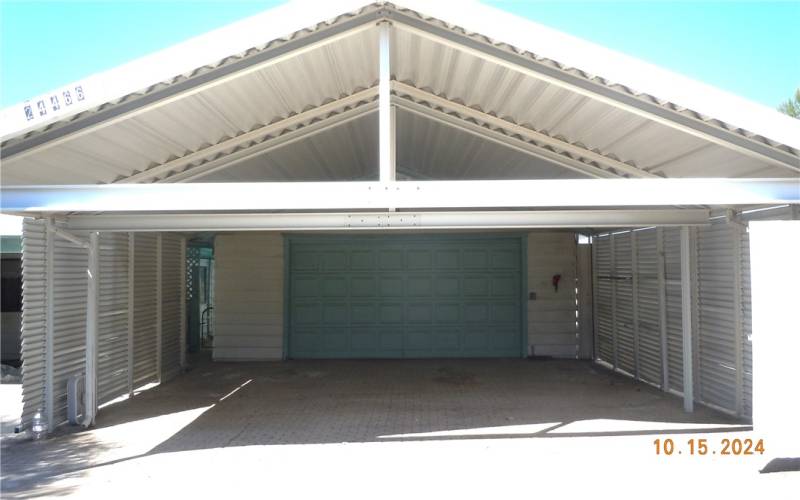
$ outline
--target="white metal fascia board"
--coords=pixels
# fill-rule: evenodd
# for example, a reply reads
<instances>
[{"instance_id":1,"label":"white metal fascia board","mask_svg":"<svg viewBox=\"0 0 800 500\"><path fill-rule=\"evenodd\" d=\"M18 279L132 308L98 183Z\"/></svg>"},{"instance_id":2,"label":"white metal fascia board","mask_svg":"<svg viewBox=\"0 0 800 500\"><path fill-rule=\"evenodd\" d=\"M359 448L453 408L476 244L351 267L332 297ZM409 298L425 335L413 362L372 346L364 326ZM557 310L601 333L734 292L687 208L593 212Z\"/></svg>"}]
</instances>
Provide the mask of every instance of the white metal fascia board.
<instances>
[{"instance_id":1,"label":"white metal fascia board","mask_svg":"<svg viewBox=\"0 0 800 500\"><path fill-rule=\"evenodd\" d=\"M222 211L309 210L363 210L393 208L404 209L567 207L632 207L765 204L800 203L800 181L791 179L552 179L546 180L357 182L294 182L129 184L66 186L11 186L2 188L0 206L4 212L60 213L75 212L199 212Z\"/></svg>"}]
</instances>

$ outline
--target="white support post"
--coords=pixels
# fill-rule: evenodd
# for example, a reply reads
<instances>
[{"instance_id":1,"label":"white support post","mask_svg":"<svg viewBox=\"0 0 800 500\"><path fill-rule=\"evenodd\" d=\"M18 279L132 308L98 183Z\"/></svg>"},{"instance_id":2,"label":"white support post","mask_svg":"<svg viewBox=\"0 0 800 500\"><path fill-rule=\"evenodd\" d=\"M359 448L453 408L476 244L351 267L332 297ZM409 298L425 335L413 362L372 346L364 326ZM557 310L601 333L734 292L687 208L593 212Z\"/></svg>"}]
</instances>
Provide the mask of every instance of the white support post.
<instances>
[{"instance_id":1,"label":"white support post","mask_svg":"<svg viewBox=\"0 0 800 500\"><path fill-rule=\"evenodd\" d=\"M180 318L179 322L180 328L180 338L179 342L180 356L180 365L183 370L186 365L186 333L187 329L186 320L186 238L182 236L180 244L179 287L180 292L179 303Z\"/></svg>"},{"instance_id":2,"label":"white support post","mask_svg":"<svg viewBox=\"0 0 800 500\"><path fill-rule=\"evenodd\" d=\"M55 235L53 231L53 220L49 218L46 222L47 229L46 234L45 281L46 307L45 330L45 381L44 394L45 398L44 407L46 421L50 432L54 427L54 344L54 291L55 287L54 258Z\"/></svg>"},{"instance_id":3,"label":"white support post","mask_svg":"<svg viewBox=\"0 0 800 500\"><path fill-rule=\"evenodd\" d=\"M617 299L616 294L617 286L616 282L617 278L615 251L615 236L613 233L609 236L610 240L611 276L611 283L612 335L613 357L613 367L616 371L619 367L618 356L618 343L617 320Z\"/></svg>"},{"instance_id":4,"label":"white support post","mask_svg":"<svg viewBox=\"0 0 800 500\"><path fill-rule=\"evenodd\" d=\"M157 237L156 268L156 337L155 341L156 351L156 363L157 381L161 384L162 378L162 320L163 316L162 309L162 263L162 234L158 232Z\"/></svg>"},{"instance_id":5,"label":"white support post","mask_svg":"<svg viewBox=\"0 0 800 500\"><path fill-rule=\"evenodd\" d=\"M693 370L692 299L691 255L690 236L690 228L684 225L680 232L681 279L682 313L683 376L683 388L684 410L688 412L693 412L694 403Z\"/></svg>"},{"instance_id":6,"label":"white support post","mask_svg":"<svg viewBox=\"0 0 800 500\"><path fill-rule=\"evenodd\" d=\"M595 233L591 234L592 270L592 299L593 340L593 353L592 351L593 360L597 360L599 357L598 320L599 316L597 308L598 308L598 294L599 280L598 282L597 247L598 241Z\"/></svg>"},{"instance_id":7,"label":"white support post","mask_svg":"<svg viewBox=\"0 0 800 500\"><path fill-rule=\"evenodd\" d=\"M98 295L100 283L99 268L99 232L91 232L89 236L88 269L87 276L88 280L87 299L85 350L85 392L84 415L82 425L87 428L94 423L97 409L97 339L99 318Z\"/></svg>"},{"instance_id":8,"label":"white support post","mask_svg":"<svg viewBox=\"0 0 800 500\"><path fill-rule=\"evenodd\" d=\"M659 312L660 343L661 365L661 388L664 392L669 390L668 344L667 339L666 289L666 262L664 248L663 228L659 227L656 234L658 276Z\"/></svg>"},{"instance_id":9,"label":"white support post","mask_svg":"<svg viewBox=\"0 0 800 500\"><path fill-rule=\"evenodd\" d=\"M379 178L381 182L390 182L396 180L395 155L395 114L391 104L391 48L390 41L392 28L390 22L382 22L379 26Z\"/></svg>"},{"instance_id":10,"label":"white support post","mask_svg":"<svg viewBox=\"0 0 800 500\"><path fill-rule=\"evenodd\" d=\"M638 296L638 257L637 232L631 231L630 235L631 241L631 248L632 300L632 308L633 324L632 328L633 340L634 372L634 376L635 380L639 380L640 376L640 361L639 357L640 343L639 335Z\"/></svg>"},{"instance_id":11,"label":"white support post","mask_svg":"<svg viewBox=\"0 0 800 500\"><path fill-rule=\"evenodd\" d=\"M743 340L742 271L742 233L746 229L737 223L728 223L732 229L734 237L733 247L734 253L734 265L733 269L734 285L733 307L734 311L734 342L736 386L735 395L735 403L736 413L739 417L744 415L744 383Z\"/></svg>"},{"instance_id":12,"label":"white support post","mask_svg":"<svg viewBox=\"0 0 800 500\"><path fill-rule=\"evenodd\" d=\"M127 385L129 398L134 396L134 322L135 300L135 233L129 231L128 236L128 314L127 337Z\"/></svg>"}]
</instances>

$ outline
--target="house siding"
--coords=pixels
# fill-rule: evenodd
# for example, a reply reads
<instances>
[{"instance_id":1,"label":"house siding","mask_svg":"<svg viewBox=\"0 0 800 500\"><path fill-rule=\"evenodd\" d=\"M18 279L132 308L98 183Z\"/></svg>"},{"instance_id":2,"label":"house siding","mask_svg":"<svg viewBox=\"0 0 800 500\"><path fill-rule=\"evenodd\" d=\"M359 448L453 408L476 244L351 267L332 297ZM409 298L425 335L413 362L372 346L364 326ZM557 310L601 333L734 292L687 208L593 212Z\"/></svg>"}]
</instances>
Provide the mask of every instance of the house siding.
<instances>
[{"instance_id":1,"label":"house siding","mask_svg":"<svg viewBox=\"0 0 800 500\"><path fill-rule=\"evenodd\" d=\"M528 300L527 305L529 354L565 358L576 358L578 351L578 345L576 321L576 295L575 288L576 278L577 246L574 233L568 232L545 231L529 233L527 251L528 263L528 291L536 294L535 300ZM561 275L557 292L552 286L552 277L556 274Z\"/></svg>"},{"instance_id":2,"label":"house siding","mask_svg":"<svg viewBox=\"0 0 800 500\"><path fill-rule=\"evenodd\" d=\"M243 233L225 234L215 237L215 302L213 359L218 360L278 360L283 358L284 242L281 233Z\"/></svg>"}]
</instances>

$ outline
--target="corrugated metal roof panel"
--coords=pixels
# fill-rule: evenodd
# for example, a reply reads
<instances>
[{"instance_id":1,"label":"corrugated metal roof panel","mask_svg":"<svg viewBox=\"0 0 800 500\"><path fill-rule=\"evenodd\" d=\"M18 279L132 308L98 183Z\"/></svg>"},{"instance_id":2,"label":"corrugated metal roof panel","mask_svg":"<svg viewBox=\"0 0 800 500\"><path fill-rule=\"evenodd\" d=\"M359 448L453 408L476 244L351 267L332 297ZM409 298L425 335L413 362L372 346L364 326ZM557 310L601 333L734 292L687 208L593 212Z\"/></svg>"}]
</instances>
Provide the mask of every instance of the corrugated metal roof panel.
<instances>
[{"instance_id":1,"label":"corrugated metal roof panel","mask_svg":"<svg viewBox=\"0 0 800 500\"><path fill-rule=\"evenodd\" d=\"M554 83L539 75L479 54L463 45L421 34L403 25L404 15L453 34L454 39L502 50L523 61L533 61L575 77L701 120L721 130L728 130L791 154L800 170L800 158L794 149L596 76L413 11L388 4L373 4L184 74L32 132L7 140L2 146L22 153L4 157L3 174L5 184L77 183L112 182L166 163L165 170L147 181L164 180L187 167L169 168L169 161L192 154L191 166L261 143L257 140L240 145L231 139L373 86L377 78L377 29L369 23L381 16L394 16L392 73L395 79L495 117L634 166L644 171L671 177L798 176L791 162L784 168L674 128ZM469 137L464 131L418 118L404 117L398 125L402 145L401 158L411 158L418 173L479 178L514 178L526 171L518 152L510 153L509 147ZM317 166L306 172L290 169L284 175L314 178L321 173L348 180L356 172L335 158L346 158L358 165L375 160L363 147L370 142L356 124L308 141L311 153L296 145L273 150L267 159L251 160L230 178L249 178L260 174L262 166L286 163L290 154ZM195 89L189 87L176 94L96 125L90 132L69 135L29 152L24 151L26 142L107 111L133 104L146 97L191 81L195 77L226 70L291 41L325 33L329 28L349 22L364 23L364 28L349 32L324 44L285 55L262 67L236 66L237 72L226 74L217 84ZM574 175L567 170L560 174L531 159L534 171L546 176ZM205 158L204 149L231 142L231 148L217 147ZM465 158L465 151L476 151L473 157ZM219 172L211 178L226 178ZM442 144L431 144L434 137Z\"/></svg>"}]
</instances>

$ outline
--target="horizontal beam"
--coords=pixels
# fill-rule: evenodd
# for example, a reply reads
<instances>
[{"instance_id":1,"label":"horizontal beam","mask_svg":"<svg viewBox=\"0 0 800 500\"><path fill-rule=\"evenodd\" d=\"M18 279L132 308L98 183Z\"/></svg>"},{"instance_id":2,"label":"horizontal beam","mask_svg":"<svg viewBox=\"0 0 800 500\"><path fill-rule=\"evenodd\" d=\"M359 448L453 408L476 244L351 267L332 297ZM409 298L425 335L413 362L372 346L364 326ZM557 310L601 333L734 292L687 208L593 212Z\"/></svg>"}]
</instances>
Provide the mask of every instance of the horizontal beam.
<instances>
[{"instance_id":1,"label":"horizontal beam","mask_svg":"<svg viewBox=\"0 0 800 500\"><path fill-rule=\"evenodd\" d=\"M237 214L84 215L70 216L66 219L68 227L73 230L86 229L97 231L226 231L269 230L293 231L370 230L483 229L578 228L583 228L699 225L708 223L708 209L652 209L648 210L574 210L544 211L436 212L307 213Z\"/></svg>"},{"instance_id":2,"label":"horizontal beam","mask_svg":"<svg viewBox=\"0 0 800 500\"><path fill-rule=\"evenodd\" d=\"M51 213L86 212L178 212L308 210L440 209L455 208L568 208L641 207L711 205L784 204L800 203L800 182L796 179L683 179L574 179L540 180L344 182L292 182L128 184L64 186L4 186L0 188L0 206L3 212Z\"/></svg>"}]
</instances>

